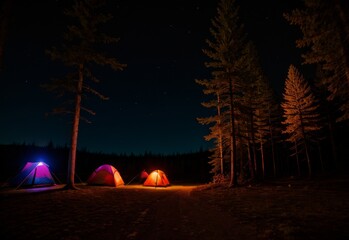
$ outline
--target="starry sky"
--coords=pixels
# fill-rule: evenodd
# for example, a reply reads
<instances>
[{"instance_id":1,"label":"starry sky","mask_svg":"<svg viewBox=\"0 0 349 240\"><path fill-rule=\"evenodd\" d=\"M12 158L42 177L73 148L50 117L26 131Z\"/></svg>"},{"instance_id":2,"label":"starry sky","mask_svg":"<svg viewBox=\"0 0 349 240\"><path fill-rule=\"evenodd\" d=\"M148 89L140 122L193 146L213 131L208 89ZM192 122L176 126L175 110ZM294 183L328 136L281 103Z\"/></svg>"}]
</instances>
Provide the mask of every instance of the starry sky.
<instances>
[{"instance_id":1,"label":"starry sky","mask_svg":"<svg viewBox=\"0 0 349 240\"><path fill-rule=\"evenodd\" d=\"M195 79L209 78L210 74L204 63L207 59L201 50L207 47L205 40L210 37L209 31L211 20L216 14L217 0L138 1L132 0L112 1L108 11L115 16L108 28L108 34L121 38L113 51L117 60L128 65L123 71L113 71L105 67L99 73L100 83L97 89L111 98L106 102L91 96L85 101L86 106L94 110L97 114L89 118L91 125L81 121L79 133L78 148L96 152L139 154L146 152L166 154L193 152L201 148L206 149L211 145L202 138L209 132L207 126L201 126L195 118L210 115L210 111L199 104L206 99L201 87L195 83ZM0 105L1 112L0 125L0 144L23 143L45 146L50 141L59 146L70 144L71 118L67 116L52 116L46 114L56 107L59 100L55 99L53 95L40 88L40 84L49 82L51 78L59 77L62 70L60 63L51 61L44 51L53 46L59 46L59 40L66 27L63 11L71 1L31 1L17 0L12 1L1 72ZM301 1L285 0L273 0L259 1L245 0L239 1L241 18L244 22L248 37L256 44L265 73L278 93L281 93L289 64L299 64L301 52L295 48L294 40L301 35L296 28L288 24L281 14L299 6Z\"/></svg>"}]
</instances>

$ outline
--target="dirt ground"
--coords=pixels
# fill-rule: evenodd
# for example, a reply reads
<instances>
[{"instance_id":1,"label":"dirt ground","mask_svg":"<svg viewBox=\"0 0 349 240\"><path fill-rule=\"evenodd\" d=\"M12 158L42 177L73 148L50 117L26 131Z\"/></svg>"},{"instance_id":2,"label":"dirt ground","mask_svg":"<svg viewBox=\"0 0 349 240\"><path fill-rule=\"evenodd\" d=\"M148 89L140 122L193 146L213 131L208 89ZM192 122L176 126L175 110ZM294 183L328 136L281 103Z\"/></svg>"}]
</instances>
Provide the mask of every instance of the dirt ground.
<instances>
[{"instance_id":1,"label":"dirt ground","mask_svg":"<svg viewBox=\"0 0 349 240\"><path fill-rule=\"evenodd\" d=\"M67 239L71 240L86 239L140 239L144 240L151 239L292 239L349 239L349 178L331 179L320 180L288 180L268 182L231 189L223 185L180 186L176 185L165 188L144 187L139 185L131 185L115 188L78 185L80 189L67 191L58 189L62 186L56 186L54 190L44 191L48 189L30 190L1 190L0 214L1 228L0 233L1 239Z\"/></svg>"}]
</instances>

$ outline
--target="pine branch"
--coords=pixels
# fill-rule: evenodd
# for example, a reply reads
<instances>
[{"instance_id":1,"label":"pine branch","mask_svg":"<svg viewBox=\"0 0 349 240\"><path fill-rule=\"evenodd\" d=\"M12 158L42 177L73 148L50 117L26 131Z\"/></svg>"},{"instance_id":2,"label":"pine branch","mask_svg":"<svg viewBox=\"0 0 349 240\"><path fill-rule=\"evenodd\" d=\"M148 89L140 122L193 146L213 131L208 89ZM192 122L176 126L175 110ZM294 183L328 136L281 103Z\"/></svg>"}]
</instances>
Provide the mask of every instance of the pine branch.
<instances>
[{"instance_id":1,"label":"pine branch","mask_svg":"<svg viewBox=\"0 0 349 240\"><path fill-rule=\"evenodd\" d=\"M82 106L81 105L81 110L85 111L86 112L87 112L92 115L96 115L97 114L93 111Z\"/></svg>"},{"instance_id":2,"label":"pine branch","mask_svg":"<svg viewBox=\"0 0 349 240\"><path fill-rule=\"evenodd\" d=\"M93 89L88 86L84 85L83 88L85 91L93 94L100 98L100 99L105 100L109 100L109 97L107 97L103 95L97 91Z\"/></svg>"}]
</instances>

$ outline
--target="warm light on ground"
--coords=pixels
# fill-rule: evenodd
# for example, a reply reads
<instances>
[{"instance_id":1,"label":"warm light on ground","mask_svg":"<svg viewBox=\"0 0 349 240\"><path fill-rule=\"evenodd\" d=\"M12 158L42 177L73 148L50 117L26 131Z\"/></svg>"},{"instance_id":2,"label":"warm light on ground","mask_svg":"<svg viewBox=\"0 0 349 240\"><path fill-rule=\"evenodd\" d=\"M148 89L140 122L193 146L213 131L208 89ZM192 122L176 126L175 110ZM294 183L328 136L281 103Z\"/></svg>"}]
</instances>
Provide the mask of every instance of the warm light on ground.
<instances>
[{"instance_id":1,"label":"warm light on ground","mask_svg":"<svg viewBox=\"0 0 349 240\"><path fill-rule=\"evenodd\" d=\"M122 188L138 189L143 190L155 190L162 191L160 190L169 191L185 190L190 191L197 187L197 185L173 185L165 187L149 187L141 185L126 185L118 188Z\"/></svg>"},{"instance_id":2,"label":"warm light on ground","mask_svg":"<svg viewBox=\"0 0 349 240\"><path fill-rule=\"evenodd\" d=\"M82 184L76 184L76 188L86 189L86 188L90 189L99 188L113 188L116 190L124 190L131 189L135 190L154 191L191 191L199 186L197 185L172 185L165 187L154 187L144 186L140 184L124 185L115 187L107 186L90 186L84 183ZM59 190L63 189L65 185L64 184L61 184L52 186L44 187L26 188L22 189L11 189L3 191L3 193L12 194L29 193L33 193L49 191Z\"/></svg>"}]
</instances>

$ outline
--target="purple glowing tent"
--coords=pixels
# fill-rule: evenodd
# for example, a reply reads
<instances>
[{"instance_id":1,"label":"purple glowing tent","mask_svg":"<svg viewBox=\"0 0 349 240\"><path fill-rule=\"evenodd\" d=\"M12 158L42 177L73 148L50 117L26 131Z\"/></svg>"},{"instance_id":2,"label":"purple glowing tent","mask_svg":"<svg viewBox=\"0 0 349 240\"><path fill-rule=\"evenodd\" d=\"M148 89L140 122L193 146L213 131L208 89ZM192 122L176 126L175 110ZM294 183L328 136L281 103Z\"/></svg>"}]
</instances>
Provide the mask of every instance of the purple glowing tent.
<instances>
[{"instance_id":1,"label":"purple glowing tent","mask_svg":"<svg viewBox=\"0 0 349 240\"><path fill-rule=\"evenodd\" d=\"M40 186L55 185L55 182L52 176L48 165L42 162L27 162L26 164L17 176L14 177L10 183L11 186L15 186L16 188L23 187L35 187Z\"/></svg>"}]
</instances>

